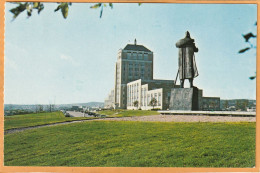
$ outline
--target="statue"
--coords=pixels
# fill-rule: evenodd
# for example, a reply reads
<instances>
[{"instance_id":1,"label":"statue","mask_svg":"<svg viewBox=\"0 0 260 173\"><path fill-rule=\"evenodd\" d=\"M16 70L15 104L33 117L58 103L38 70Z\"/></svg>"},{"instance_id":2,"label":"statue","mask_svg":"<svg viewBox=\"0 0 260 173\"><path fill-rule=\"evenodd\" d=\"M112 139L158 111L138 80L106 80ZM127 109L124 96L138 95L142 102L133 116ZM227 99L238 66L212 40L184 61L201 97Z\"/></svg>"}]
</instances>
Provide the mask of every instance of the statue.
<instances>
[{"instance_id":1,"label":"statue","mask_svg":"<svg viewBox=\"0 0 260 173\"><path fill-rule=\"evenodd\" d=\"M184 81L185 79L189 79L190 84L190 88L193 88L193 79L198 76L198 72L195 61L194 52L198 52L198 48L195 46L194 39L191 39L190 34L187 30L186 34L185 38L184 38L180 40L176 43L176 47L179 48L179 67L178 71L181 85L181 88L184 88Z\"/></svg>"}]
</instances>

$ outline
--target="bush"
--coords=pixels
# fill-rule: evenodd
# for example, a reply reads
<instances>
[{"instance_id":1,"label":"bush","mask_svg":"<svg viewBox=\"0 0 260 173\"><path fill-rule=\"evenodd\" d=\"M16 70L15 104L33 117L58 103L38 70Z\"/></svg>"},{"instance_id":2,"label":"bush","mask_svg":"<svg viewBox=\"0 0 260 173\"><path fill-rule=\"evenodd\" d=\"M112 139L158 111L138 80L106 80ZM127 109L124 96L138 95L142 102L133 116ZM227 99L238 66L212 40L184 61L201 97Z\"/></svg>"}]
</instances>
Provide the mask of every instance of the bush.
<instances>
[{"instance_id":1,"label":"bush","mask_svg":"<svg viewBox=\"0 0 260 173\"><path fill-rule=\"evenodd\" d=\"M100 117L100 114L94 114L94 117Z\"/></svg>"},{"instance_id":2,"label":"bush","mask_svg":"<svg viewBox=\"0 0 260 173\"><path fill-rule=\"evenodd\" d=\"M151 109L151 111L158 111L162 109L159 108L153 108L155 109Z\"/></svg>"}]
</instances>

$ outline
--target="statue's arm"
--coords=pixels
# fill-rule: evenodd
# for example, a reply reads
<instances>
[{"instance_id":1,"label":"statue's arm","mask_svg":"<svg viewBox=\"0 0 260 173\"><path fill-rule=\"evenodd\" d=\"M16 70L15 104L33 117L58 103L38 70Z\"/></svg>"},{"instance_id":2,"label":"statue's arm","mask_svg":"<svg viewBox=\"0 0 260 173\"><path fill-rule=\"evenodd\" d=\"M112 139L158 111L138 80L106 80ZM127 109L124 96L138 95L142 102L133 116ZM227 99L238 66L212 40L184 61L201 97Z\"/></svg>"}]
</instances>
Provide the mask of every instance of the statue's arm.
<instances>
[{"instance_id":1,"label":"statue's arm","mask_svg":"<svg viewBox=\"0 0 260 173\"><path fill-rule=\"evenodd\" d=\"M199 49L194 45L196 44L193 44L193 48L194 52L198 52Z\"/></svg>"},{"instance_id":2,"label":"statue's arm","mask_svg":"<svg viewBox=\"0 0 260 173\"><path fill-rule=\"evenodd\" d=\"M184 46L193 44L194 40L195 39L189 39L185 38L180 40L176 43L176 47L179 48L184 47Z\"/></svg>"}]
</instances>

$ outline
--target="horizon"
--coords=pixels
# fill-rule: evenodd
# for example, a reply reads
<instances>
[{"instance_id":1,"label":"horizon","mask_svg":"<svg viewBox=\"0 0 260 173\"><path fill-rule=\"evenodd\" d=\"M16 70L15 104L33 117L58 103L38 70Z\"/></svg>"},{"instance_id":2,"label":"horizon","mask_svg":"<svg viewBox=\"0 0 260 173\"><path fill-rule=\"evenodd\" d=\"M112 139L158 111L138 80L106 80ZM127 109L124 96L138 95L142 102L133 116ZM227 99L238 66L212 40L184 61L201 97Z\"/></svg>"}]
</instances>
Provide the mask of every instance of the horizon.
<instances>
[{"instance_id":1,"label":"horizon","mask_svg":"<svg viewBox=\"0 0 260 173\"><path fill-rule=\"evenodd\" d=\"M104 102L101 102L91 101L89 102L74 103L54 103L54 105L67 105L76 104L74 105L81 104L96 103L103 103L104 105ZM40 103L36 104L19 104L13 103L15 104L11 103L6 103L3 105L50 105L50 103L48 104L44 104ZM220 101L224 101L229 100L227 101L236 100L243 100L256 101L256 99L242 99L244 98L240 99L221 99L220 97Z\"/></svg>"},{"instance_id":2,"label":"horizon","mask_svg":"<svg viewBox=\"0 0 260 173\"><path fill-rule=\"evenodd\" d=\"M255 34L257 29L254 25L257 20L257 9L255 4L158 4L143 3L140 7L137 3L114 3L114 9L104 8L103 17L99 18L100 9L89 9L95 3L74 3L70 6L68 18L64 19L59 11L53 12L58 3L44 3L45 9L38 15L34 12L28 20L24 11L12 22L12 15L9 11L16 4L6 3L5 10L5 55L4 104L19 104L24 105L47 104L69 104L95 102L104 102L110 91L114 86L114 69L117 58L117 51L129 44L133 44L135 38L138 44L143 45L154 53L154 79L175 80L178 66L177 60L178 50L174 44L183 37L188 29L199 50L195 55L199 76L194 79L194 85L203 90L203 95L207 97L218 97L222 100L243 99L256 100L256 81L248 78L256 73L256 51L252 50L238 55L239 50L248 46L241 35L251 32ZM188 85L187 79L184 86ZM252 40L255 44L256 39Z\"/></svg>"}]
</instances>

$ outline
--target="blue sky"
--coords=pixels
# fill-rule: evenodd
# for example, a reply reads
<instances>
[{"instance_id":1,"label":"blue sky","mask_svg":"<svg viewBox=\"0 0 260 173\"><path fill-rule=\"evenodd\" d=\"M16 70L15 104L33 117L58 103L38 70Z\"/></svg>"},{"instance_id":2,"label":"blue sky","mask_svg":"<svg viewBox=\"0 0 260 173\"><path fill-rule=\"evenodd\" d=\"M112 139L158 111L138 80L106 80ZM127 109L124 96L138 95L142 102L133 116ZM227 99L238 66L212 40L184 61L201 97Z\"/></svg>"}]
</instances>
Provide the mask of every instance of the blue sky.
<instances>
[{"instance_id":1,"label":"blue sky","mask_svg":"<svg viewBox=\"0 0 260 173\"><path fill-rule=\"evenodd\" d=\"M24 12L12 22L12 15L9 11L15 4L6 3L5 40L5 103L18 104L81 103L79 102L103 101L109 92L114 86L114 70L118 50L125 47L129 43L133 43L136 37L138 44L142 44L154 52L154 79L175 79L178 66L178 49L174 46L178 40L184 37L185 31L189 30L192 38L194 38L199 51L196 55L196 59L199 75L194 81L194 85L203 90L203 95L219 97L226 99L245 98L256 99L256 81L248 79L256 72L256 53L255 49L242 54L238 54L239 50L247 46L241 35L249 32L256 33L256 20L257 9L256 5L230 4L141 4L115 4L113 9L105 7L101 20L99 16L100 9L90 9L91 4L74 3L70 6L68 18L64 20L60 11L54 13L54 9L58 7L56 3L45 3L45 8L39 16L35 10L29 20ZM188 80L184 84L188 87Z\"/></svg>"}]
</instances>

